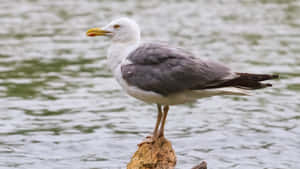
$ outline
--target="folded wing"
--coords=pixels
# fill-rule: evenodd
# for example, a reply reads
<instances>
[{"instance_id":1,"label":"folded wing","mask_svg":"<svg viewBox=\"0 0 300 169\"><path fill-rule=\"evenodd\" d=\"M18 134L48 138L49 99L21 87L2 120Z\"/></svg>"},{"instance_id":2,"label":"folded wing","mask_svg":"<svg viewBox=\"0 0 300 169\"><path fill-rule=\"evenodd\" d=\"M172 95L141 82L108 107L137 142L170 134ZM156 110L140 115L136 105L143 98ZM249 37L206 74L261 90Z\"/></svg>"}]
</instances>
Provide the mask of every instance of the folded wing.
<instances>
[{"instance_id":1,"label":"folded wing","mask_svg":"<svg viewBox=\"0 0 300 169\"><path fill-rule=\"evenodd\" d=\"M191 53L179 48L173 48L165 44L148 43L141 45L129 55L127 59L132 63L121 66L122 76L128 84L144 90L151 91L164 95L168 95L186 90L192 90L210 88L220 85L239 76L231 71L228 67L219 63L212 61L204 61L195 57Z\"/></svg>"}]
</instances>

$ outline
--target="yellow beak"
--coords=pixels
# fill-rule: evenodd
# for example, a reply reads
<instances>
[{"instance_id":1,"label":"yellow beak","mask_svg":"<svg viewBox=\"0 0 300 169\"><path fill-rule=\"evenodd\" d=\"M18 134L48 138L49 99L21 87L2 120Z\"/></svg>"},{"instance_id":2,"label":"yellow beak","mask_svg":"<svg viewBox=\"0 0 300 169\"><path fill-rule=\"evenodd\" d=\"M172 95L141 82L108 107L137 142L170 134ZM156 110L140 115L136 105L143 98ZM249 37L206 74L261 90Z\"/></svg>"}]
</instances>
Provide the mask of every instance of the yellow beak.
<instances>
[{"instance_id":1,"label":"yellow beak","mask_svg":"<svg viewBox=\"0 0 300 169\"><path fill-rule=\"evenodd\" d=\"M88 36L104 36L109 34L110 33L112 32L104 30L103 30L100 28L92 28L90 29L86 32L87 37Z\"/></svg>"}]
</instances>

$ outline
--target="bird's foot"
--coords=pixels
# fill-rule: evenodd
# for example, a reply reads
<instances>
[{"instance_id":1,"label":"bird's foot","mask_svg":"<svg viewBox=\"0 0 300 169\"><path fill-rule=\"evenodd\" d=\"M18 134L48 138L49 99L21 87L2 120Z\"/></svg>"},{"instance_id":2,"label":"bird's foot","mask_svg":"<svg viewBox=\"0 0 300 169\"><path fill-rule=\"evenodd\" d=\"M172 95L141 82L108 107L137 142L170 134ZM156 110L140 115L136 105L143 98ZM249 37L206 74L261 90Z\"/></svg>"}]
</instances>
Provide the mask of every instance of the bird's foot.
<instances>
[{"instance_id":1,"label":"bird's foot","mask_svg":"<svg viewBox=\"0 0 300 169\"><path fill-rule=\"evenodd\" d=\"M144 144L153 144L157 139L157 137L151 136L147 136L145 140L144 140L140 143L138 145L139 147L143 145Z\"/></svg>"}]
</instances>

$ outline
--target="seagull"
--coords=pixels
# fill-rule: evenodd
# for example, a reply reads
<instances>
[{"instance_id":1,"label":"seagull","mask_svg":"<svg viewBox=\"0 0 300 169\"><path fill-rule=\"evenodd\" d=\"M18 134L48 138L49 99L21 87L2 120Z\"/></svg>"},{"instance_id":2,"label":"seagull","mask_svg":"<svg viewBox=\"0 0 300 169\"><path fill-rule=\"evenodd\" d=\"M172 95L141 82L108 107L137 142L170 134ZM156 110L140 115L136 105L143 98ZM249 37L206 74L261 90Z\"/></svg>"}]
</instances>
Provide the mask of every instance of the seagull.
<instances>
[{"instance_id":1,"label":"seagull","mask_svg":"<svg viewBox=\"0 0 300 169\"><path fill-rule=\"evenodd\" d=\"M177 47L171 46L165 43L157 42L145 42L141 41L140 29L138 25L134 20L127 18L120 18L113 21L107 25L101 28L95 28L89 29L86 33L87 36L105 36L109 38L111 43L107 53L108 64L114 76L120 85L129 95L134 97L147 103L157 104L157 118L152 137L148 136L145 142L154 142L159 138L164 136L164 129L170 105L182 104L195 101L201 98L220 95L249 95L249 90L259 89L272 86L270 83L262 83L262 81L278 78L279 75L243 73L235 72L227 66L221 63L211 60L204 60L197 57L187 50Z\"/></svg>"}]
</instances>

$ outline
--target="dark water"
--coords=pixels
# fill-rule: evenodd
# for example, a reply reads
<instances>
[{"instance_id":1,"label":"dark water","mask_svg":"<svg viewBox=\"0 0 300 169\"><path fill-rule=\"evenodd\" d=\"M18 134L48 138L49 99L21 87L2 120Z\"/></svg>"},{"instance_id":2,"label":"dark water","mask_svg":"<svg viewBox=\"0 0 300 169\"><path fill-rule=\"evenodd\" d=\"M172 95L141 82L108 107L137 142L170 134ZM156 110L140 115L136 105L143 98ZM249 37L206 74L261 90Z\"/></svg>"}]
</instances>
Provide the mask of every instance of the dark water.
<instances>
[{"instance_id":1,"label":"dark water","mask_svg":"<svg viewBox=\"0 0 300 169\"><path fill-rule=\"evenodd\" d=\"M152 40L156 39L169 41L174 45L190 49L200 57L207 57L222 61L240 72L267 73L279 73L282 79L273 81L274 87L253 92L253 97L237 97L233 96L217 97L200 100L197 103L171 107L166 128L166 135L172 142L178 157L177 169L188 169L205 159L210 169L299 169L300 147L300 0L257 0L163 1L132 1L70 0L66 1L56 0L1 0L0 8L0 168L37 169L85 169L96 168L107 169L124 168L136 149L136 144L152 131L156 117L156 106L147 105L128 96L123 92L109 72L105 58L108 41L103 38L87 38L84 33L89 27L102 26L118 16L126 16L136 19L142 28L143 39Z\"/></svg>"}]
</instances>

